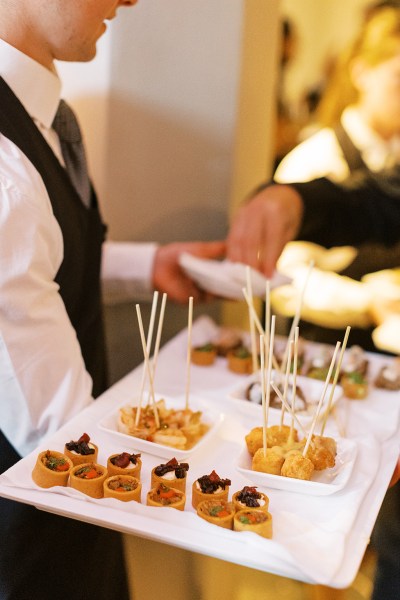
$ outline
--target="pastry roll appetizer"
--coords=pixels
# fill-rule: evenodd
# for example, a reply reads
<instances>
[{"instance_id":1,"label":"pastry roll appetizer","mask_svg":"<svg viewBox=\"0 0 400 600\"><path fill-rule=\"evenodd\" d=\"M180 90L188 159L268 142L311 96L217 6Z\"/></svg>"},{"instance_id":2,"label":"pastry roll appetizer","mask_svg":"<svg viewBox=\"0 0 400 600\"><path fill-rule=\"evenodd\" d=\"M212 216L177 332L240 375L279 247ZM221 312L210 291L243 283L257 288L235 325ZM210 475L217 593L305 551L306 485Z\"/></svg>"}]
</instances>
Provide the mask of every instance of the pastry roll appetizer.
<instances>
[{"instance_id":1,"label":"pastry roll appetizer","mask_svg":"<svg viewBox=\"0 0 400 600\"><path fill-rule=\"evenodd\" d=\"M64 450L64 454L72 461L74 465L83 464L89 462L96 462L98 455L98 447L90 441L90 437L87 433L83 433L81 437L76 441L71 440L71 441L65 444Z\"/></svg>"},{"instance_id":2,"label":"pastry roll appetizer","mask_svg":"<svg viewBox=\"0 0 400 600\"><path fill-rule=\"evenodd\" d=\"M166 507L171 507L183 511L185 506L186 496L184 492L168 486L162 483L160 483L157 487L150 490L147 495L147 506Z\"/></svg>"},{"instance_id":3,"label":"pastry roll appetizer","mask_svg":"<svg viewBox=\"0 0 400 600\"><path fill-rule=\"evenodd\" d=\"M107 461L107 469L109 476L116 475L129 475L138 479L140 478L142 463L140 454L131 454L124 452L120 454L114 454L109 457Z\"/></svg>"},{"instance_id":4,"label":"pastry roll appetizer","mask_svg":"<svg viewBox=\"0 0 400 600\"><path fill-rule=\"evenodd\" d=\"M201 501L213 499L218 501L223 500L228 501L229 487L231 484L231 480L227 479L221 479L214 469L209 475L204 475L193 482L192 487L192 504L195 509Z\"/></svg>"},{"instance_id":5,"label":"pastry roll appetizer","mask_svg":"<svg viewBox=\"0 0 400 600\"><path fill-rule=\"evenodd\" d=\"M269 512L262 510L240 510L235 513L233 522L235 531L251 531L265 538L272 539L272 517Z\"/></svg>"},{"instance_id":6,"label":"pastry roll appetizer","mask_svg":"<svg viewBox=\"0 0 400 600\"><path fill-rule=\"evenodd\" d=\"M214 362L217 355L217 351L215 347L212 343L207 343L206 345L193 347L191 351L191 360L193 364L200 366L211 366Z\"/></svg>"},{"instance_id":7,"label":"pastry roll appetizer","mask_svg":"<svg viewBox=\"0 0 400 600\"><path fill-rule=\"evenodd\" d=\"M141 502L141 495L142 485L138 478L128 475L114 475L106 479L103 484L104 498L112 497L125 502L130 501L134 501Z\"/></svg>"},{"instance_id":8,"label":"pastry roll appetizer","mask_svg":"<svg viewBox=\"0 0 400 600\"><path fill-rule=\"evenodd\" d=\"M204 500L199 503L197 507L197 512L198 516L207 521L222 528L231 529L233 528L234 509L231 503L224 500Z\"/></svg>"},{"instance_id":9,"label":"pastry roll appetizer","mask_svg":"<svg viewBox=\"0 0 400 600\"><path fill-rule=\"evenodd\" d=\"M232 499L232 503L236 511L241 510L263 510L268 511L269 504L269 500L268 496L263 493L257 491L257 487L244 486L241 490L233 494Z\"/></svg>"},{"instance_id":10,"label":"pastry roll appetizer","mask_svg":"<svg viewBox=\"0 0 400 600\"><path fill-rule=\"evenodd\" d=\"M293 451L287 455L284 461L281 471L282 476L304 480L310 480L312 475L314 471L314 465L312 461L308 458L303 456L301 452L297 452Z\"/></svg>"},{"instance_id":11,"label":"pastry roll appetizer","mask_svg":"<svg viewBox=\"0 0 400 600\"><path fill-rule=\"evenodd\" d=\"M252 469L255 471L267 473L269 474L280 475L282 466L285 460L283 449L278 446L274 446L274 447L266 449L265 454L263 447L259 448L253 456L252 465Z\"/></svg>"},{"instance_id":12,"label":"pastry roll appetizer","mask_svg":"<svg viewBox=\"0 0 400 600\"><path fill-rule=\"evenodd\" d=\"M227 355L228 365L228 369L235 373L242 374L251 374L253 370L253 365L252 356L249 350L244 346L240 346L235 349L228 352Z\"/></svg>"},{"instance_id":13,"label":"pastry roll appetizer","mask_svg":"<svg viewBox=\"0 0 400 600\"><path fill-rule=\"evenodd\" d=\"M72 462L68 457L61 453L56 451L47 450L38 455L36 463L32 472L32 479L37 485L43 488L49 488L55 486L65 486L67 485L70 472L73 466Z\"/></svg>"},{"instance_id":14,"label":"pastry roll appetizer","mask_svg":"<svg viewBox=\"0 0 400 600\"><path fill-rule=\"evenodd\" d=\"M188 463L179 463L176 458L173 458L166 463L158 465L151 471L151 487L155 488L158 484L163 483L168 486L186 492L187 473L189 469Z\"/></svg>"},{"instance_id":15,"label":"pastry roll appetizer","mask_svg":"<svg viewBox=\"0 0 400 600\"><path fill-rule=\"evenodd\" d=\"M70 474L70 486L75 489L79 490L81 492L94 498L102 498L104 493L103 484L108 476L107 470L104 466L94 463L88 463L84 464L79 464L73 467Z\"/></svg>"},{"instance_id":16,"label":"pastry roll appetizer","mask_svg":"<svg viewBox=\"0 0 400 600\"><path fill-rule=\"evenodd\" d=\"M389 364L382 367L377 376L374 383L376 387L387 390L396 391L400 390L400 358L397 357Z\"/></svg>"}]
</instances>

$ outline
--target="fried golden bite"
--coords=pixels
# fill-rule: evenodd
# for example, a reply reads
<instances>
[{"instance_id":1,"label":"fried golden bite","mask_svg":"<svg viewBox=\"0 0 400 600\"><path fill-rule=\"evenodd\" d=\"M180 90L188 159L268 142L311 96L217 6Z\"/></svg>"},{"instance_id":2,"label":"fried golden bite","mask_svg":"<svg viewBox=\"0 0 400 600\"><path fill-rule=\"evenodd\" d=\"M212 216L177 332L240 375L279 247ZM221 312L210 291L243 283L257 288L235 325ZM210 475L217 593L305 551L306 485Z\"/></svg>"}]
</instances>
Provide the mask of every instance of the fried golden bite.
<instances>
[{"instance_id":1,"label":"fried golden bite","mask_svg":"<svg viewBox=\"0 0 400 600\"><path fill-rule=\"evenodd\" d=\"M334 467L337 448L334 438L312 435L305 457L303 455L307 440L305 438L299 441L297 431L287 426L278 425L267 428L266 433L267 444L265 450L263 442L263 427L253 428L245 437L247 448L252 458L252 470L269 474L305 480L310 480L314 472Z\"/></svg>"}]
</instances>

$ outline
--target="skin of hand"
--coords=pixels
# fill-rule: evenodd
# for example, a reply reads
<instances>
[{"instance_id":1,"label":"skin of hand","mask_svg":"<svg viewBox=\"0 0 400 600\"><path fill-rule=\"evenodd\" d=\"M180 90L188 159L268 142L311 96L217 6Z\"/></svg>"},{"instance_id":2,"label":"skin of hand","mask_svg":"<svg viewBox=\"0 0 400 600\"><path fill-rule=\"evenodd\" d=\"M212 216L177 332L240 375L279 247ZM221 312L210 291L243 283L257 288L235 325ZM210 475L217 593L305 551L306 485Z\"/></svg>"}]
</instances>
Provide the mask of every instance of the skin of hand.
<instances>
[{"instance_id":1,"label":"skin of hand","mask_svg":"<svg viewBox=\"0 0 400 600\"><path fill-rule=\"evenodd\" d=\"M389 488L392 487L399 481L400 477L400 458L399 458L392 476L391 480L389 484Z\"/></svg>"},{"instance_id":2,"label":"skin of hand","mask_svg":"<svg viewBox=\"0 0 400 600\"><path fill-rule=\"evenodd\" d=\"M179 264L179 258L182 253L186 252L203 259L216 259L225 256L226 246L225 241L214 241L212 242L178 242L159 247L156 253L153 270L153 288L161 292L166 292L169 298L179 303L186 303L191 295L195 301L205 301L211 297L199 289L193 281L184 273Z\"/></svg>"},{"instance_id":3,"label":"skin of hand","mask_svg":"<svg viewBox=\"0 0 400 600\"><path fill-rule=\"evenodd\" d=\"M295 189L286 185L271 185L258 193L249 201L241 206L233 220L227 240L227 258L234 262L240 262L250 266L262 272L268 278L272 277L277 261L286 243L295 238L301 225L303 213L303 203L301 197Z\"/></svg>"}]
</instances>

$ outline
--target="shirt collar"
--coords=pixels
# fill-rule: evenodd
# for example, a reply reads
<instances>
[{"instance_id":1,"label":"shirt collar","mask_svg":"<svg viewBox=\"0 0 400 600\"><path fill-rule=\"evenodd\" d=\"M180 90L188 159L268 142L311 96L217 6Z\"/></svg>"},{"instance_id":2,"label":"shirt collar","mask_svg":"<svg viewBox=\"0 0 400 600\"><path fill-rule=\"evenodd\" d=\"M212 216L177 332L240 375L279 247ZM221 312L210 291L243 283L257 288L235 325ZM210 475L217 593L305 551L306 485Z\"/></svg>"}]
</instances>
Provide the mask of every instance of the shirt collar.
<instances>
[{"instance_id":1,"label":"shirt collar","mask_svg":"<svg viewBox=\"0 0 400 600\"><path fill-rule=\"evenodd\" d=\"M375 171L391 166L400 161L400 136L396 135L389 140L385 140L378 135L365 121L357 107L353 105L344 110L341 118L343 125L354 143L360 151L369 168Z\"/></svg>"},{"instance_id":2,"label":"shirt collar","mask_svg":"<svg viewBox=\"0 0 400 600\"><path fill-rule=\"evenodd\" d=\"M50 128L59 104L61 89L61 82L56 72L52 72L0 38L0 74L26 109L29 115L44 126Z\"/></svg>"}]
</instances>

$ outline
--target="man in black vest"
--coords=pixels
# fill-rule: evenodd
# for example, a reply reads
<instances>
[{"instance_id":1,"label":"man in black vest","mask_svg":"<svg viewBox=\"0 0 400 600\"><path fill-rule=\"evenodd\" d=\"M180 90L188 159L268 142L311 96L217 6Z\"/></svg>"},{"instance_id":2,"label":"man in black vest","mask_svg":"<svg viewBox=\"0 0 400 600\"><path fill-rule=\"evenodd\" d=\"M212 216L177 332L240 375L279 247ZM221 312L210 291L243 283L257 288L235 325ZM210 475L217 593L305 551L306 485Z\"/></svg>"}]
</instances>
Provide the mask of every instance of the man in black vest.
<instances>
[{"instance_id":1,"label":"man in black vest","mask_svg":"<svg viewBox=\"0 0 400 600\"><path fill-rule=\"evenodd\" d=\"M100 294L100 264L104 231L94 191L87 177L79 128L70 110L60 99L60 84L54 65L54 60L87 61L95 57L97 41L106 29L105 21L114 18L119 7L133 5L137 0L0 0L0 386L0 473L4 471L40 444L41 440L86 406L106 388ZM129 597L120 535L114 532L42 512L25 505L0 499L0 600L17 600L74 598L78 600L122 600ZM147 249L145 264L150 285L178 301L186 301L190 294L198 298L200 293L178 267L178 255L184 250L208 258L214 258L223 252L224 243L175 244Z\"/></svg>"},{"instance_id":2,"label":"man in black vest","mask_svg":"<svg viewBox=\"0 0 400 600\"><path fill-rule=\"evenodd\" d=\"M285 185L264 184L260 186L251 199L241 207L233 223L227 242L227 255L231 260L244 262L260 270L268 277L272 275L277 261L286 243L294 239L312 241L327 247L338 245L356 245L367 241L392 245L400 240L400 166L398 165L389 171L367 176L352 188L333 183L329 179L323 178L308 182ZM400 463L399 459L372 535L372 541L377 553L377 565L372 600L395 600L399 599L400 581L399 556L400 552Z\"/></svg>"}]
</instances>

